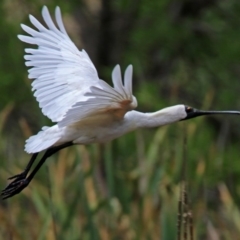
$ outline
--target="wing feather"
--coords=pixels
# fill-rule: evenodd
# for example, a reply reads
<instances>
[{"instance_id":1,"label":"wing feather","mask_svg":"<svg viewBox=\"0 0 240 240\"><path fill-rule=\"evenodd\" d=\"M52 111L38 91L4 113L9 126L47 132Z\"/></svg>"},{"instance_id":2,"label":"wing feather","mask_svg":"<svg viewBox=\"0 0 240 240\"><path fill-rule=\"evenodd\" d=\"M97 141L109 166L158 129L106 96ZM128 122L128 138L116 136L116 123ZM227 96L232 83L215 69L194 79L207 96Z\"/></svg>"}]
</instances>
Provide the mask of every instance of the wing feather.
<instances>
[{"instance_id":1,"label":"wing feather","mask_svg":"<svg viewBox=\"0 0 240 240\"><path fill-rule=\"evenodd\" d=\"M68 35L66 31L63 23L62 20L60 8L57 6L55 10L55 16L58 26L62 33L64 33L68 38Z\"/></svg>"},{"instance_id":2,"label":"wing feather","mask_svg":"<svg viewBox=\"0 0 240 240\"><path fill-rule=\"evenodd\" d=\"M35 26L37 30L35 30L23 24L21 26L24 31L31 36L20 35L18 36L21 41L31 44L38 45L38 49L27 48L25 58L27 67L32 67L29 71L29 79L35 79L32 84L32 88L35 92L34 95L37 99L44 115L48 116L52 121L56 122L60 121L69 109L77 102L88 99L83 95L89 91L90 86L97 85L99 80L97 72L89 57L85 51L79 51L70 39L63 25L60 9L57 7L55 12L58 29L53 22L48 11L47 7L43 7L42 15L47 28L42 25L36 18L31 15L29 16L31 23Z\"/></svg>"},{"instance_id":3,"label":"wing feather","mask_svg":"<svg viewBox=\"0 0 240 240\"><path fill-rule=\"evenodd\" d=\"M124 89L122 81L121 70L119 65L116 65L114 69L113 68L112 77L113 84L115 89L124 96L127 97L127 95Z\"/></svg>"},{"instance_id":4,"label":"wing feather","mask_svg":"<svg viewBox=\"0 0 240 240\"><path fill-rule=\"evenodd\" d=\"M36 30L21 23L22 28L29 36L21 35L17 35L21 41L38 46L38 49L30 48L26 48L24 57L26 66L31 67L28 71L30 79L35 79L32 83L32 89L44 115L48 116L52 121L57 122L60 127L66 126L80 121L90 116L105 113L112 114L112 117L122 118L126 112L136 107L136 100L132 93L132 66L127 67L124 77L124 86L122 79L120 67L118 64L113 70L112 75L113 87L98 78L97 72L91 60L85 50L79 51L69 37L63 24L60 8L56 7L55 11L56 25L54 23L45 5L42 10L43 19L47 27L43 26L36 18L31 15L28 17Z\"/></svg>"},{"instance_id":5,"label":"wing feather","mask_svg":"<svg viewBox=\"0 0 240 240\"><path fill-rule=\"evenodd\" d=\"M48 10L46 6L44 6L42 10L42 14L43 18L49 29L58 34L59 32L59 31L56 27L52 20Z\"/></svg>"},{"instance_id":6,"label":"wing feather","mask_svg":"<svg viewBox=\"0 0 240 240\"><path fill-rule=\"evenodd\" d=\"M48 29L45 28L34 16L30 15L29 16L30 22L41 32L48 32Z\"/></svg>"},{"instance_id":7,"label":"wing feather","mask_svg":"<svg viewBox=\"0 0 240 240\"><path fill-rule=\"evenodd\" d=\"M124 86L128 95L132 95L132 75L133 69L132 65L129 65L126 70L124 76Z\"/></svg>"},{"instance_id":8,"label":"wing feather","mask_svg":"<svg viewBox=\"0 0 240 240\"><path fill-rule=\"evenodd\" d=\"M110 117L120 119L124 116L126 112L135 108L136 108L137 104L136 98L132 94L132 79L129 78L132 77L132 67L130 66L127 73L124 75L129 79L125 80L128 89L119 82L123 80L120 78L113 80L113 83L115 80L114 88L113 88L103 81L99 81L99 86L92 86L89 93L84 94L89 98L85 101L81 101L76 103L66 114L62 121L58 123L59 127L64 127L69 125L74 124L82 119L90 117L94 115L103 114L110 114ZM120 70L119 66L113 68L117 71ZM111 76L116 77L116 72ZM117 72L118 76L119 77L120 72Z\"/></svg>"}]
</instances>

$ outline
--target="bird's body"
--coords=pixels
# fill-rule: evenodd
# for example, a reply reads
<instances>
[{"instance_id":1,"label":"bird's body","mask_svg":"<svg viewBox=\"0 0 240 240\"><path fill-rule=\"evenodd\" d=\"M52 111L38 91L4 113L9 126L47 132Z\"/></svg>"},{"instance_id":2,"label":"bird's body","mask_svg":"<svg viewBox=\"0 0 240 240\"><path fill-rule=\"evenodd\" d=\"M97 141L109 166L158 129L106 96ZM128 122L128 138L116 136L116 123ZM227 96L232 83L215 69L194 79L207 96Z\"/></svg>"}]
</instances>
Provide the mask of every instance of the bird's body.
<instances>
[{"instance_id":1,"label":"bird's body","mask_svg":"<svg viewBox=\"0 0 240 240\"><path fill-rule=\"evenodd\" d=\"M39 133L29 138L26 142L25 148L26 152L33 154L25 170L21 173L10 178L14 179L2 192L3 199L8 198L22 191L29 183L33 178L46 159L61 149L76 144L86 144L106 142L112 140L138 128L151 127L156 127L199 116L211 114L240 114L240 111L202 111L191 108L182 104L168 107L153 113L142 113L134 110L137 106L137 101L132 92L132 65L128 66L124 74L124 81L122 81L122 74L118 64L114 69L112 73L113 88L108 84L99 78L96 70L88 55L84 50L79 51L70 39L64 27L59 6L56 9L55 14L57 27L53 22L48 11L47 7L43 7L42 16L48 28L44 27L34 16L29 16L31 23L35 26L36 30L22 24L22 29L31 36L18 35L20 40L27 43L37 45L37 49L29 48L25 49L26 54L24 57L26 61L26 66L32 67L29 71L29 78L34 80L32 83L32 88L43 114L57 124L51 127L43 127ZM46 150L43 156L32 172L28 175L33 163L37 157L38 153L44 150Z\"/></svg>"},{"instance_id":2,"label":"bird's body","mask_svg":"<svg viewBox=\"0 0 240 240\"><path fill-rule=\"evenodd\" d=\"M44 127L37 135L30 137L26 144L26 150L32 153L39 152L48 148L52 146L57 146L67 142L72 142L75 144L79 144L102 143L110 141L136 129L140 128L155 127L171 123L179 120L180 115L182 114L182 118L186 117L186 114L184 110L184 105L178 105L163 109L155 113L143 113L133 110L126 113L123 118L116 117L111 113L103 113L96 116L91 116L87 118L65 127L60 127L57 125L50 127ZM179 115L174 114L179 108ZM170 108L173 111L169 111Z\"/></svg>"}]
</instances>

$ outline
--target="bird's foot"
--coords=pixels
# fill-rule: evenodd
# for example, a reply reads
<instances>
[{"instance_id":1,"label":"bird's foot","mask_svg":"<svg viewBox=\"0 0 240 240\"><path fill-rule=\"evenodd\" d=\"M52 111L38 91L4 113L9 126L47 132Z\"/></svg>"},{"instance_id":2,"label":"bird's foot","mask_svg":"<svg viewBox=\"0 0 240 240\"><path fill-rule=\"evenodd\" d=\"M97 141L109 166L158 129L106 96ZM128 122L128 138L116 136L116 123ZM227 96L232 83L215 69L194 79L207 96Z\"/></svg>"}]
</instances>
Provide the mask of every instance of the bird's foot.
<instances>
[{"instance_id":1,"label":"bird's foot","mask_svg":"<svg viewBox=\"0 0 240 240\"><path fill-rule=\"evenodd\" d=\"M17 181L23 179L25 179L27 175L27 172L24 171L19 174L17 174L13 176L8 178L8 180L16 179L12 182Z\"/></svg>"},{"instance_id":2,"label":"bird's foot","mask_svg":"<svg viewBox=\"0 0 240 240\"><path fill-rule=\"evenodd\" d=\"M2 199L6 199L11 197L21 192L24 188L28 186L29 182L29 180L22 175L24 174L19 174L10 178L10 179L14 179L15 177L15 180L10 183L1 193Z\"/></svg>"}]
</instances>

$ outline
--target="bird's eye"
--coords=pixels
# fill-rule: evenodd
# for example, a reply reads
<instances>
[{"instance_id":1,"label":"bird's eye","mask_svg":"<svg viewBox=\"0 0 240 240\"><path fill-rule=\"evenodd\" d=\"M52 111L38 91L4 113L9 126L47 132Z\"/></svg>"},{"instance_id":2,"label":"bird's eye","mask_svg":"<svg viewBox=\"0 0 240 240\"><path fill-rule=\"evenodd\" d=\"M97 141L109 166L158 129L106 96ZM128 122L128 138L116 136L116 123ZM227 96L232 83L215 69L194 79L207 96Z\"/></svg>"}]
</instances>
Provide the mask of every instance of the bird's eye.
<instances>
[{"instance_id":1,"label":"bird's eye","mask_svg":"<svg viewBox=\"0 0 240 240\"><path fill-rule=\"evenodd\" d=\"M185 109L186 113L189 113L193 111L193 108L189 106L186 106Z\"/></svg>"}]
</instances>

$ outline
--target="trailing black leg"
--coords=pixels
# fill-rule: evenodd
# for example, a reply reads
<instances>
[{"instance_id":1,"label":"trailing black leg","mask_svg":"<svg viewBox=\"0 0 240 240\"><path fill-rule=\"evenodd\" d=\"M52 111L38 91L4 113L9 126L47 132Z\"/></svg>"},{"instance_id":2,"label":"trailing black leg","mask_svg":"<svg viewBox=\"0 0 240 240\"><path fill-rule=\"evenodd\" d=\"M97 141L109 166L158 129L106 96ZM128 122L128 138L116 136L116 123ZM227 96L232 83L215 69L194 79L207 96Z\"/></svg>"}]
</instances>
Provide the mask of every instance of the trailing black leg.
<instances>
[{"instance_id":1,"label":"trailing black leg","mask_svg":"<svg viewBox=\"0 0 240 240\"><path fill-rule=\"evenodd\" d=\"M8 178L9 180L14 179L22 179L26 178L26 177L32 166L35 160L39 153L34 153L31 158L24 171L21 173Z\"/></svg>"},{"instance_id":2,"label":"trailing black leg","mask_svg":"<svg viewBox=\"0 0 240 240\"><path fill-rule=\"evenodd\" d=\"M45 153L41 159L33 170L29 175L27 178L27 175L32 165L38 154L33 155L28 164L26 168L23 172L23 173L16 175L10 178L10 179L14 179L2 192L1 194L3 199L6 199L11 197L21 192L24 188L28 186L28 185L35 175L40 168L46 160L49 157L60 150L69 146L74 145L72 144L74 143L70 142L51 148L47 149Z\"/></svg>"}]
</instances>

